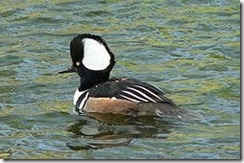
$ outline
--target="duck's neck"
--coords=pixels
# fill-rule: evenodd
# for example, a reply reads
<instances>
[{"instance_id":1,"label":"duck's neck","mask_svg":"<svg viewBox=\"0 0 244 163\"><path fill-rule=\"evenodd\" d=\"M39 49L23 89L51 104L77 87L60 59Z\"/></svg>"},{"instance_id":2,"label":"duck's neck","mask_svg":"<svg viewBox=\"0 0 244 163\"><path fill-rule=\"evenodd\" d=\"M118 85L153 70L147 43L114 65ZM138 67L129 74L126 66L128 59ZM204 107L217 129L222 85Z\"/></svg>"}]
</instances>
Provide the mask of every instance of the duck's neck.
<instances>
[{"instance_id":1,"label":"duck's neck","mask_svg":"<svg viewBox=\"0 0 244 163\"><path fill-rule=\"evenodd\" d=\"M82 66L83 67L78 68L78 74L80 77L80 82L79 91L83 91L88 89L100 83L106 82L109 78L110 74L110 72L112 69L115 63L115 61L112 61L108 67L104 70L97 71L91 70L88 69Z\"/></svg>"},{"instance_id":2,"label":"duck's neck","mask_svg":"<svg viewBox=\"0 0 244 163\"><path fill-rule=\"evenodd\" d=\"M100 83L106 82L109 78L109 74L105 74L101 72L101 73L99 72L95 72L97 73L88 74L90 75L85 75L85 76L80 78L80 82L79 91L83 91L88 89Z\"/></svg>"}]
</instances>

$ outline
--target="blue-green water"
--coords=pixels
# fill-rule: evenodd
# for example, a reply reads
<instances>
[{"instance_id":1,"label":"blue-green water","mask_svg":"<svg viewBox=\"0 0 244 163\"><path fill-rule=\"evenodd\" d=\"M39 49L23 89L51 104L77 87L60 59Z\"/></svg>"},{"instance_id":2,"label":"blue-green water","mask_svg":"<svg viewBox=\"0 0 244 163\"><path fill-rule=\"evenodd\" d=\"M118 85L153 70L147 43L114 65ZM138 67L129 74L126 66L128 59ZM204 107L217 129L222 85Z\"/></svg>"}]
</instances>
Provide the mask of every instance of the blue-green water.
<instances>
[{"instance_id":1,"label":"blue-green water","mask_svg":"<svg viewBox=\"0 0 244 163\"><path fill-rule=\"evenodd\" d=\"M187 1L183 0L147 0L137 1L99 0L81 1L61 0L39 1L30 0L22 1L12 1L2 0L0 4L0 102L0 158L11 159L240 159L240 4L233 0L209 0L201 1L191 0ZM195 121L177 121L170 119L147 117L135 118L118 116L100 115L96 119L73 114L72 100L74 92L80 83L76 74L57 75L57 72L65 69L71 65L69 53L69 41L79 33L92 33L101 35L106 41L115 55L117 62L111 74L113 76L122 76L133 77L156 85L164 89L172 100L183 108L202 114L202 119Z\"/></svg>"}]
</instances>

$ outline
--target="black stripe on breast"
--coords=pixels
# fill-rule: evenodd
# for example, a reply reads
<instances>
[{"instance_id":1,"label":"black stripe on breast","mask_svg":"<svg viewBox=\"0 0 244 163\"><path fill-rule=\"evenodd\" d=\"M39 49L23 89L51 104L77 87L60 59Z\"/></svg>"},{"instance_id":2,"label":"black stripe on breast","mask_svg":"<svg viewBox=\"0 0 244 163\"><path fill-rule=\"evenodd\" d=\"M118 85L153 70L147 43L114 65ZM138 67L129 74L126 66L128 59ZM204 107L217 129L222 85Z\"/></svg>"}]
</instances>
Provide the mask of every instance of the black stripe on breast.
<instances>
[{"instance_id":1,"label":"black stripe on breast","mask_svg":"<svg viewBox=\"0 0 244 163\"><path fill-rule=\"evenodd\" d=\"M81 112L83 109L85 105L87 100L88 100L89 96L89 92L86 92L82 94L78 99L76 103L76 108L74 109L78 112Z\"/></svg>"}]
</instances>

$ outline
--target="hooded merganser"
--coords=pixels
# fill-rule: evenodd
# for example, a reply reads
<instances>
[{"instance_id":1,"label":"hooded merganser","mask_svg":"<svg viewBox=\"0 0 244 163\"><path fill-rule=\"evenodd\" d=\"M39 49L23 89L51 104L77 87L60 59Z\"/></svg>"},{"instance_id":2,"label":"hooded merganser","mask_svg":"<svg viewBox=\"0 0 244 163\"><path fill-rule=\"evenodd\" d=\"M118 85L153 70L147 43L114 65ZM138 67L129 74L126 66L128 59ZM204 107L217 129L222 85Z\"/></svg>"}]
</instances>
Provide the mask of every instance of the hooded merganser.
<instances>
[{"instance_id":1,"label":"hooded merganser","mask_svg":"<svg viewBox=\"0 0 244 163\"><path fill-rule=\"evenodd\" d=\"M105 41L99 35L86 34L82 34L73 38L70 44L70 51L72 62L72 67L65 71L60 72L58 74L76 72L80 78L80 85L74 95L74 100L75 110L80 114L85 112L121 114L126 115L138 116L145 115L166 117L168 116L172 116L180 118L187 117L188 111L180 108L173 101L166 97L164 92L156 86L134 79L130 79L125 77L119 78L109 78L112 69L115 63L114 55L110 50Z\"/></svg>"}]
</instances>

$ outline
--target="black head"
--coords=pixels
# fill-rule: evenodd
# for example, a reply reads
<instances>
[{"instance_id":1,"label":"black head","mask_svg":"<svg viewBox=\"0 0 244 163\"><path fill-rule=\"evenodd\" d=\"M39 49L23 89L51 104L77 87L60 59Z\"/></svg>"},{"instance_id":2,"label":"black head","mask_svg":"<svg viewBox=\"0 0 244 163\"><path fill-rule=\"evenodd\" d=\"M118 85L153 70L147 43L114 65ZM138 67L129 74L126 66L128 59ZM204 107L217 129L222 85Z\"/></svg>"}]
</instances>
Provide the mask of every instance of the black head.
<instances>
[{"instance_id":1,"label":"black head","mask_svg":"<svg viewBox=\"0 0 244 163\"><path fill-rule=\"evenodd\" d=\"M104 81L108 80L110 72L112 69L115 63L114 56L112 52L110 50L106 43L100 36L88 34L82 34L73 38L73 39L70 44L70 51L72 62L72 67L69 69L65 71L59 72L59 74L66 73L77 72L78 74L81 78L81 85L80 89L86 89L94 85Z\"/></svg>"}]
</instances>

